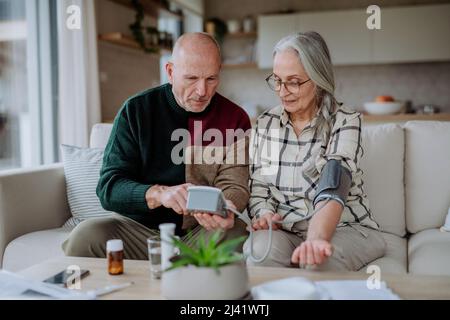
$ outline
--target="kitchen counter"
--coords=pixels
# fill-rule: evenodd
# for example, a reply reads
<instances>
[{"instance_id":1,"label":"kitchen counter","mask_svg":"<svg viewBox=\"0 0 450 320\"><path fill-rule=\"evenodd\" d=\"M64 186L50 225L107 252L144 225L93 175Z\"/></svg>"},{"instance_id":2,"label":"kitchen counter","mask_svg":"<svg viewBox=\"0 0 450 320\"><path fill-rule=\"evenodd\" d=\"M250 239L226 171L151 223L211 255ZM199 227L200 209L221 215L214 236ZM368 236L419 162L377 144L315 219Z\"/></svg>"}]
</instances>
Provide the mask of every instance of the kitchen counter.
<instances>
[{"instance_id":1,"label":"kitchen counter","mask_svg":"<svg viewBox=\"0 0 450 320\"><path fill-rule=\"evenodd\" d=\"M404 122L417 120L424 121L450 121L450 113L438 113L436 114L404 114L382 115L377 115L363 114L363 122L372 124L381 123ZM251 118L252 125L256 124L256 118Z\"/></svg>"},{"instance_id":2,"label":"kitchen counter","mask_svg":"<svg viewBox=\"0 0 450 320\"><path fill-rule=\"evenodd\" d=\"M450 121L450 113L439 113L435 114L404 114L382 115L377 115L363 114L363 121L366 122L404 122L416 120L427 121L425 120L432 121Z\"/></svg>"},{"instance_id":3,"label":"kitchen counter","mask_svg":"<svg viewBox=\"0 0 450 320\"><path fill-rule=\"evenodd\" d=\"M382 115L377 115L363 114L363 121L368 123L387 122L404 122L416 120L425 121L450 121L450 113L438 113L436 114L404 114ZM109 123L113 123L113 119L107 119L102 122ZM257 118L251 118L251 123L255 124Z\"/></svg>"}]
</instances>

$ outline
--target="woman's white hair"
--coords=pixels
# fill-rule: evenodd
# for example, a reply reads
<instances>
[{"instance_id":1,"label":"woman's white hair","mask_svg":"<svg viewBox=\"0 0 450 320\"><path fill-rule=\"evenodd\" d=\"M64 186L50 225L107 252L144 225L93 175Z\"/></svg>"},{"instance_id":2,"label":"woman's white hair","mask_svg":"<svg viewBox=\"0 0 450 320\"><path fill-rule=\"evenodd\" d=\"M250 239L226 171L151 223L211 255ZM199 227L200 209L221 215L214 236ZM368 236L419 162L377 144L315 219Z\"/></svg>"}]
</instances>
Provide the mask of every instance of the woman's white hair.
<instances>
[{"instance_id":1,"label":"woman's white hair","mask_svg":"<svg viewBox=\"0 0 450 320\"><path fill-rule=\"evenodd\" d=\"M331 116L335 111L338 104L334 96L335 84L334 79L333 68L328 48L323 38L319 33L312 31L307 32L292 34L281 39L274 48L273 55L288 49L294 50L298 55L301 62L308 76L316 84L316 100L318 104L319 112L318 126L323 135L324 142L328 142L331 128Z\"/></svg>"}]
</instances>

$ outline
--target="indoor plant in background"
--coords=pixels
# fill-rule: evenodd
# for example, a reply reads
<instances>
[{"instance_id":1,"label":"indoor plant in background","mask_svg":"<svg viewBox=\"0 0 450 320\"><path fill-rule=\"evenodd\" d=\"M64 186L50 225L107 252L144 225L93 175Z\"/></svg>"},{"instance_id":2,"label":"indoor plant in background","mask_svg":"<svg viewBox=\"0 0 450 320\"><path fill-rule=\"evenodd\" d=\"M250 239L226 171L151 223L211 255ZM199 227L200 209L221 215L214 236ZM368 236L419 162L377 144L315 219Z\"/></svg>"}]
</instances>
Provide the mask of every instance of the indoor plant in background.
<instances>
[{"instance_id":1,"label":"indoor plant in background","mask_svg":"<svg viewBox=\"0 0 450 320\"><path fill-rule=\"evenodd\" d=\"M171 267L164 271L162 277L162 295L169 299L237 299L242 298L249 292L248 281L248 275L243 255L239 253L235 252L236 247L245 240L246 236L228 240L218 243L222 231L216 231L209 239L202 233L191 247L176 238L173 239L174 246L179 249L179 255L175 256L171 259L172 264Z\"/></svg>"},{"instance_id":2,"label":"indoor plant in background","mask_svg":"<svg viewBox=\"0 0 450 320\"><path fill-rule=\"evenodd\" d=\"M162 48L166 49L171 50L173 43L172 34L165 32L159 32L157 27L151 26L144 26L145 12L144 6L141 0L130 0L130 2L133 7L135 11L135 21L128 26L131 31L134 39L146 53L159 53ZM155 2L155 6L159 4L159 8L163 8L167 11L170 11L168 1L164 1Z\"/></svg>"},{"instance_id":3,"label":"indoor plant in background","mask_svg":"<svg viewBox=\"0 0 450 320\"><path fill-rule=\"evenodd\" d=\"M223 43L224 38L227 32L227 27L226 23L222 20L218 18L214 17L209 19L205 22L205 31L215 37L217 41L221 46Z\"/></svg>"}]
</instances>

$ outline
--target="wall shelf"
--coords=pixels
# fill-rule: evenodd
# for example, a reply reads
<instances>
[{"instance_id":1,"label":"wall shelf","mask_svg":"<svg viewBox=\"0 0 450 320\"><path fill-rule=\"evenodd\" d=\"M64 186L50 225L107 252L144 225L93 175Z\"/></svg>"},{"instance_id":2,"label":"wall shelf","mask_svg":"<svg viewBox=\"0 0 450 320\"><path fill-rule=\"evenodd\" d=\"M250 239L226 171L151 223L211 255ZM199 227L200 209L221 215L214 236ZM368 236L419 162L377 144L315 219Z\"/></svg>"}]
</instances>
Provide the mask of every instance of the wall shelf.
<instances>
[{"instance_id":1,"label":"wall shelf","mask_svg":"<svg viewBox=\"0 0 450 320\"><path fill-rule=\"evenodd\" d=\"M253 62L248 62L250 63L245 63L229 64L227 63L222 65L223 68L227 69L231 69L248 68L257 68L257 64Z\"/></svg>"},{"instance_id":2,"label":"wall shelf","mask_svg":"<svg viewBox=\"0 0 450 320\"><path fill-rule=\"evenodd\" d=\"M144 52L139 43L135 41L132 37L119 32L114 32L110 33L107 33L98 35L98 39L102 41L105 41L113 44L130 48L138 50ZM166 48L158 48L160 52L156 52L153 54L159 54L163 55L172 53L170 52L172 51Z\"/></svg>"},{"instance_id":3,"label":"wall shelf","mask_svg":"<svg viewBox=\"0 0 450 320\"><path fill-rule=\"evenodd\" d=\"M141 0L142 5L144 9L144 13L152 17L167 17L171 18L182 19L183 15L176 12L171 11L167 8L162 5L156 0ZM131 0L109 0L111 1L125 6L134 10L134 6L132 4Z\"/></svg>"},{"instance_id":4,"label":"wall shelf","mask_svg":"<svg viewBox=\"0 0 450 320\"><path fill-rule=\"evenodd\" d=\"M228 33L224 36L227 38L237 38L256 38L257 36L257 32L238 32L234 33Z\"/></svg>"},{"instance_id":5,"label":"wall shelf","mask_svg":"<svg viewBox=\"0 0 450 320\"><path fill-rule=\"evenodd\" d=\"M229 33L225 34L224 40L224 44L222 44L222 53L225 58L225 62L222 64L223 68L228 69L257 68L257 64L255 61L255 42L257 38L257 32L237 32L233 33Z\"/></svg>"}]
</instances>

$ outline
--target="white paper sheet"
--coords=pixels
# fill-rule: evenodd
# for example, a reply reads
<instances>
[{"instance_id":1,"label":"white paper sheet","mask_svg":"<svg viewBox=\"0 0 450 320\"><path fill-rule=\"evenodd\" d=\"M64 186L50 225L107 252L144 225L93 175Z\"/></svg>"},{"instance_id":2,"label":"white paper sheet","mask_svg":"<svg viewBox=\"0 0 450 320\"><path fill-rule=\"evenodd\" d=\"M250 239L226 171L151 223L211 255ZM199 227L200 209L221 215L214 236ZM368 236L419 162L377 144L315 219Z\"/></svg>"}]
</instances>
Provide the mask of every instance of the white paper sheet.
<instances>
[{"instance_id":1,"label":"white paper sheet","mask_svg":"<svg viewBox=\"0 0 450 320\"><path fill-rule=\"evenodd\" d=\"M0 270L0 299L43 299L47 298L66 299L92 299L92 296L86 294L78 291L72 290L55 285L38 281L27 279L17 274L4 270Z\"/></svg>"},{"instance_id":2,"label":"white paper sheet","mask_svg":"<svg viewBox=\"0 0 450 320\"><path fill-rule=\"evenodd\" d=\"M366 280L340 280L338 281L317 281L316 285L329 295L330 299L337 300L398 300L401 299L388 288L385 282L380 282L379 288L369 289Z\"/></svg>"},{"instance_id":3,"label":"white paper sheet","mask_svg":"<svg viewBox=\"0 0 450 320\"><path fill-rule=\"evenodd\" d=\"M302 277L292 277L264 283L260 285L253 287L251 291L252 297L257 300L276 300L280 299L285 300L314 299L326 300L330 299L335 300L397 300L401 299L391 291L387 286L385 282L380 282L380 289L369 289L365 280L349 280L327 281L320 281L314 282ZM316 290L315 294L311 294L311 284L314 284Z\"/></svg>"}]
</instances>

